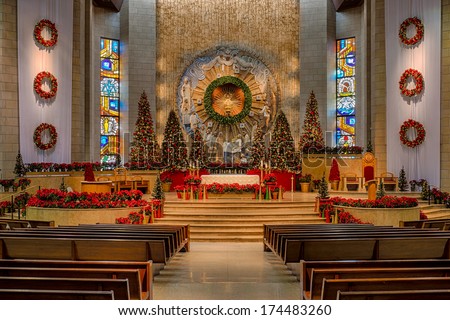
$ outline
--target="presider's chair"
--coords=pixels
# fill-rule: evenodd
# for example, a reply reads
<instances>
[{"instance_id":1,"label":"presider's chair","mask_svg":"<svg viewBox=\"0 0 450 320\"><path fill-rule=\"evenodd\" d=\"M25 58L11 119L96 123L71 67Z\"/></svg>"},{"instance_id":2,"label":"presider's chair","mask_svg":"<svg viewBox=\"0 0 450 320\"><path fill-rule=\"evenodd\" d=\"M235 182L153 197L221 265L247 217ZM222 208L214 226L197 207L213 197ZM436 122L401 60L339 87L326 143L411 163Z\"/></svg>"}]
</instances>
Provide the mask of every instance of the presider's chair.
<instances>
[{"instance_id":1,"label":"presider's chair","mask_svg":"<svg viewBox=\"0 0 450 320\"><path fill-rule=\"evenodd\" d=\"M376 158L375 158L373 153L369 152L365 152L363 156L362 161L362 169L363 185L372 180L375 180L376 166Z\"/></svg>"}]
</instances>

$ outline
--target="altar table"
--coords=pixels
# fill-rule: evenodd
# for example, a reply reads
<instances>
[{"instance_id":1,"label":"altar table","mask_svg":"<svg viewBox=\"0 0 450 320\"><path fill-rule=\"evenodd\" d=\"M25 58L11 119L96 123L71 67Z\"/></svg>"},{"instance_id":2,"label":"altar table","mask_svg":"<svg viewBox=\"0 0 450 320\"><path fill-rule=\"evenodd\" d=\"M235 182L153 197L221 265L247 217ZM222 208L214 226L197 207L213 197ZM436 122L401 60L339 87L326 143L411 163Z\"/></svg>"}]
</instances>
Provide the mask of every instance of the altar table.
<instances>
[{"instance_id":1,"label":"altar table","mask_svg":"<svg viewBox=\"0 0 450 320\"><path fill-rule=\"evenodd\" d=\"M235 174L214 174L210 175L203 175L201 176L202 182L202 184L210 184L214 183L227 184L237 183L241 185L252 184L259 184L260 182L260 177L257 175Z\"/></svg>"}]
</instances>

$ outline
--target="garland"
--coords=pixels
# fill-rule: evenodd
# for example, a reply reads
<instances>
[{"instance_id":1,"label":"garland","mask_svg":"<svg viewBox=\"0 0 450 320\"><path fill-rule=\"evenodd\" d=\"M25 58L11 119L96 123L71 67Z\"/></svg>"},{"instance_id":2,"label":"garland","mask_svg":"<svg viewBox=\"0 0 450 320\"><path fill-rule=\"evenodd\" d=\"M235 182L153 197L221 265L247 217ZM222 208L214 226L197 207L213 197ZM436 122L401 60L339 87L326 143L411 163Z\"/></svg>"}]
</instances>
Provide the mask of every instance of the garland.
<instances>
[{"instance_id":1,"label":"garland","mask_svg":"<svg viewBox=\"0 0 450 320\"><path fill-rule=\"evenodd\" d=\"M400 129L399 136L400 134L400 141L405 145L411 148L414 148L419 145L422 144L425 138L426 134L426 132L423 125L415 120L409 119L408 120L404 122ZM417 133L417 137L414 140L410 141L407 136L407 131L411 128L415 128Z\"/></svg>"},{"instance_id":2,"label":"garland","mask_svg":"<svg viewBox=\"0 0 450 320\"><path fill-rule=\"evenodd\" d=\"M46 71L41 71L43 72L38 73L35 78L34 81L34 90L41 98L45 99L49 99L55 97L57 92L58 87L58 83L56 77L52 74L51 73ZM49 79L50 81L50 91L43 91L42 86L44 79Z\"/></svg>"},{"instance_id":3,"label":"garland","mask_svg":"<svg viewBox=\"0 0 450 320\"><path fill-rule=\"evenodd\" d=\"M419 71L410 68L410 69L405 70L400 79L399 84L399 88L401 92L401 94L408 97L412 97L416 95L418 95L422 92L424 85L424 80L422 75ZM409 77L413 77L415 82L415 88L413 89L408 89L406 88L406 84L407 80Z\"/></svg>"},{"instance_id":4,"label":"garland","mask_svg":"<svg viewBox=\"0 0 450 320\"><path fill-rule=\"evenodd\" d=\"M57 134L56 129L53 125L46 123L42 123L34 130L33 140L35 144L39 149L43 150L47 150L53 148L57 142ZM42 134L44 130L49 130L50 134L50 140L48 143L44 144L42 141Z\"/></svg>"},{"instance_id":5,"label":"garland","mask_svg":"<svg viewBox=\"0 0 450 320\"><path fill-rule=\"evenodd\" d=\"M210 118L215 121L221 124L233 124L239 122L248 115L251 109L252 103L252 95L250 90L243 80L240 79L233 76L223 76L211 82L207 88L205 92L204 98L205 110ZM212 93L216 88L228 83L232 84L238 87L243 90L244 94L244 103L243 110L239 114L232 116L224 116L218 113L213 109L212 102Z\"/></svg>"},{"instance_id":6,"label":"garland","mask_svg":"<svg viewBox=\"0 0 450 320\"><path fill-rule=\"evenodd\" d=\"M46 47L52 47L56 45L58 37L58 32L56 28L54 23L47 19L41 19L36 25L34 29L34 36L37 42L43 46ZM42 36L42 32L45 27L46 27L50 30L51 36L50 40L45 40Z\"/></svg>"},{"instance_id":7,"label":"garland","mask_svg":"<svg viewBox=\"0 0 450 320\"><path fill-rule=\"evenodd\" d=\"M408 18L402 22L402 23L399 30L399 37L402 43L406 45L414 45L423 39L424 33L424 26L419 18L415 17L411 17L413 18ZM406 34L407 28L412 24L414 24L416 29L416 33L412 38L408 38Z\"/></svg>"}]
</instances>

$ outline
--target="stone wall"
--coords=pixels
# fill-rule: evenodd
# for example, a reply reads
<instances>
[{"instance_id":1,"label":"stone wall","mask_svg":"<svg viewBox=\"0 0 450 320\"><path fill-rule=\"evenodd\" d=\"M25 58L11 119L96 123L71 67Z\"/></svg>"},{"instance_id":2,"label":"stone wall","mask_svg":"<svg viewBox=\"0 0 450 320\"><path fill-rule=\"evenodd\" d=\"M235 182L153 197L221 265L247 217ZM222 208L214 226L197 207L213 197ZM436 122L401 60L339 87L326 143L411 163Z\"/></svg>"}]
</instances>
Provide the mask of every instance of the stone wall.
<instances>
[{"instance_id":1,"label":"stone wall","mask_svg":"<svg viewBox=\"0 0 450 320\"><path fill-rule=\"evenodd\" d=\"M285 113L290 123L292 132L298 137L299 123L298 108L300 103L299 94L300 89L299 76L299 2L290 0L244 0L205 1L199 0L182 1L176 0L158 1L156 6L157 28L157 54L156 77L157 115L156 120L158 124L165 124L169 111L176 107L176 89L180 81L181 76L188 65L203 52L218 46L229 46L257 53L261 59L272 71L279 82L281 94L281 107ZM159 126L158 130L160 138L163 129Z\"/></svg>"},{"instance_id":2,"label":"stone wall","mask_svg":"<svg viewBox=\"0 0 450 320\"><path fill-rule=\"evenodd\" d=\"M446 84L450 83L450 0L442 0L442 38L441 61L442 65L441 70L441 118L440 122L441 130L441 188L446 191L450 191L450 132L448 129L450 126L450 88Z\"/></svg>"},{"instance_id":3,"label":"stone wall","mask_svg":"<svg viewBox=\"0 0 450 320\"><path fill-rule=\"evenodd\" d=\"M0 6L0 19L1 23L0 32L0 112L0 177L7 178L13 177L13 171L17 154L19 150L19 134L18 103L18 77L17 54L17 5L16 0L3 0Z\"/></svg>"}]
</instances>

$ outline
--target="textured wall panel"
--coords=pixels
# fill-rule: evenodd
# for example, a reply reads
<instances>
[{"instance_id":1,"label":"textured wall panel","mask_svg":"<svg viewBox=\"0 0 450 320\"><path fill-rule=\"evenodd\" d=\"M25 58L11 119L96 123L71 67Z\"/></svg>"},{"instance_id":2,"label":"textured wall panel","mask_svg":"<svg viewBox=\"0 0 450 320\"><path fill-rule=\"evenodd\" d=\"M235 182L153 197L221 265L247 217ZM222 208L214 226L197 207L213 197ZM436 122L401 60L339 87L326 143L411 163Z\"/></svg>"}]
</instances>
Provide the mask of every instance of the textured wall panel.
<instances>
[{"instance_id":1,"label":"textured wall panel","mask_svg":"<svg viewBox=\"0 0 450 320\"><path fill-rule=\"evenodd\" d=\"M213 1L191 0L159 0L157 4L157 82L156 92L157 100L157 121L164 124L170 109L176 109L176 99L177 87L184 71L194 59L205 51L218 46L226 46L240 48L254 53L271 69L280 85L281 107L286 113L295 137L299 129L299 60L298 56L299 48L299 6L296 0L220 0Z\"/></svg>"}]
</instances>

